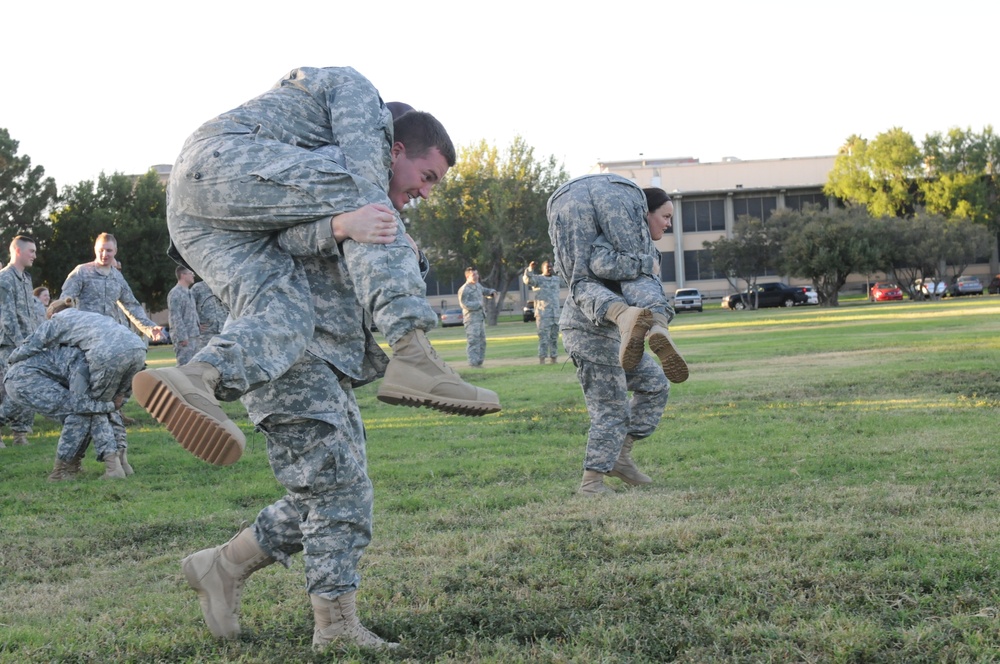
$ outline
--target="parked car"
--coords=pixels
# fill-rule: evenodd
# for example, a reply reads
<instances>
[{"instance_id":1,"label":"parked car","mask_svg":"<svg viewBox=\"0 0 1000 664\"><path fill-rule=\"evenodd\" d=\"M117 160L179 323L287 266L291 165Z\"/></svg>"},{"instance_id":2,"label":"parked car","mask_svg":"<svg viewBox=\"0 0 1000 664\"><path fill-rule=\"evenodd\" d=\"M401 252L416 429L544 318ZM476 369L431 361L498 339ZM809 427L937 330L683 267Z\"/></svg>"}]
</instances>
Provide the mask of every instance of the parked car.
<instances>
[{"instance_id":1,"label":"parked car","mask_svg":"<svg viewBox=\"0 0 1000 664\"><path fill-rule=\"evenodd\" d=\"M687 311L692 311L703 312L703 299L699 290L692 288L676 289L673 299L673 307L676 312Z\"/></svg>"},{"instance_id":2,"label":"parked car","mask_svg":"<svg viewBox=\"0 0 1000 664\"><path fill-rule=\"evenodd\" d=\"M819 305L819 298L818 293L813 286L804 286L803 291L807 297L807 301L802 304L811 305Z\"/></svg>"},{"instance_id":3,"label":"parked car","mask_svg":"<svg viewBox=\"0 0 1000 664\"><path fill-rule=\"evenodd\" d=\"M959 276L955 283L949 286L947 292L950 296L973 295L983 295L983 285L977 277L973 276Z\"/></svg>"},{"instance_id":4,"label":"parked car","mask_svg":"<svg viewBox=\"0 0 1000 664\"><path fill-rule=\"evenodd\" d=\"M757 284L755 288L757 308L786 306L790 307L808 302L808 297L801 287L793 287L781 282ZM753 304L754 293L741 292L730 295L725 301L731 309L740 310L751 308Z\"/></svg>"},{"instance_id":5,"label":"parked car","mask_svg":"<svg viewBox=\"0 0 1000 664\"><path fill-rule=\"evenodd\" d=\"M464 324L463 319L463 313L461 308L451 308L442 312L440 316L441 326L444 327L460 326Z\"/></svg>"},{"instance_id":6,"label":"parked car","mask_svg":"<svg viewBox=\"0 0 1000 664\"><path fill-rule=\"evenodd\" d=\"M527 323L535 321L535 316L534 301L528 300L523 308L523 322Z\"/></svg>"},{"instance_id":7,"label":"parked car","mask_svg":"<svg viewBox=\"0 0 1000 664\"><path fill-rule=\"evenodd\" d=\"M988 294L1000 294L1000 273L999 275L994 276L990 283L988 287Z\"/></svg>"},{"instance_id":8,"label":"parked car","mask_svg":"<svg viewBox=\"0 0 1000 664\"><path fill-rule=\"evenodd\" d=\"M873 302L877 302L899 300L903 300L904 296L902 291L897 284L888 282L876 282L871 288L869 292L869 301Z\"/></svg>"}]
</instances>

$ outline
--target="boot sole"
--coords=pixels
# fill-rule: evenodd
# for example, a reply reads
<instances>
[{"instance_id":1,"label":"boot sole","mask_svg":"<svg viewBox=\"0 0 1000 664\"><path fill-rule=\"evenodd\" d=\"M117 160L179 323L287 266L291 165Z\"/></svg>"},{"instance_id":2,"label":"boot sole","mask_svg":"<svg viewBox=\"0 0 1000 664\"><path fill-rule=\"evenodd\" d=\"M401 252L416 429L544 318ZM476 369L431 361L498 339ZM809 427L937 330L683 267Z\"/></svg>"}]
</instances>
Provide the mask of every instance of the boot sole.
<instances>
[{"instance_id":1,"label":"boot sole","mask_svg":"<svg viewBox=\"0 0 1000 664\"><path fill-rule=\"evenodd\" d=\"M447 400L413 391L405 387L396 385L388 385L383 382L377 394L377 399L388 404L411 407L425 407L447 413L474 417L499 412L502 407L498 404L475 401Z\"/></svg>"},{"instance_id":2,"label":"boot sole","mask_svg":"<svg viewBox=\"0 0 1000 664\"><path fill-rule=\"evenodd\" d=\"M689 368L668 335L657 334L650 337L649 344L651 350L656 354L660 361L665 375L671 383L681 383L687 380L689 376Z\"/></svg>"},{"instance_id":3,"label":"boot sole","mask_svg":"<svg viewBox=\"0 0 1000 664\"><path fill-rule=\"evenodd\" d=\"M198 458L214 465L223 466L231 465L241 458L245 445L245 437L233 421L220 422L187 403L181 395L180 391L163 376L151 371L142 371L133 378L133 392L139 404L145 408L155 420L163 424L182 447Z\"/></svg>"},{"instance_id":4,"label":"boot sole","mask_svg":"<svg viewBox=\"0 0 1000 664\"><path fill-rule=\"evenodd\" d=\"M631 334L620 353L620 361L622 368L626 371L634 371L640 363L645 351L645 338L654 321L651 312L647 311L638 316L631 330Z\"/></svg>"}]
</instances>

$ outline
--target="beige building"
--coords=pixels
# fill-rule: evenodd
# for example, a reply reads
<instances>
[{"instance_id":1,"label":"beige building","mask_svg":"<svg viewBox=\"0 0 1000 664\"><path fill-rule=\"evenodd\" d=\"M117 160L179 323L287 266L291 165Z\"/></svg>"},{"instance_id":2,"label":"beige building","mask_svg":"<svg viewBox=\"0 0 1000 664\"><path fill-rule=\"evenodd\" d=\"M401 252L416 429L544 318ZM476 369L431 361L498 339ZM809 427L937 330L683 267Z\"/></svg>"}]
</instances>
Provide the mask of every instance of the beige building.
<instances>
[{"instance_id":1,"label":"beige building","mask_svg":"<svg viewBox=\"0 0 1000 664\"><path fill-rule=\"evenodd\" d=\"M712 270L708 253L703 247L704 242L731 236L736 219L746 214L766 221L775 210L782 208L800 209L807 203L831 205L832 201L821 192L835 161L834 156L749 161L730 158L715 163L701 163L695 158L657 159L600 162L593 172L613 173L629 179L641 187L661 187L672 196L675 208L674 231L656 244L662 253L661 278L668 294L681 287L697 287L708 297L720 297L732 289L725 276ZM778 280L789 281L781 275L766 275Z\"/></svg>"}]
</instances>

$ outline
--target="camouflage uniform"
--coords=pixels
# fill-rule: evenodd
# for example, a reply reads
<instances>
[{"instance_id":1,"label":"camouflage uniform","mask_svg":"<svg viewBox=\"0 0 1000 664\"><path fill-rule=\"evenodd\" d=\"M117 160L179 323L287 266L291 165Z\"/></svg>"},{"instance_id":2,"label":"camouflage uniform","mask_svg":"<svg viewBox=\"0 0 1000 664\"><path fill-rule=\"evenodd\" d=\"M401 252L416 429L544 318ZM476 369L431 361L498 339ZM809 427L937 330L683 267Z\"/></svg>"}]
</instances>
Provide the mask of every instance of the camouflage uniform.
<instances>
[{"instance_id":1,"label":"camouflage uniform","mask_svg":"<svg viewBox=\"0 0 1000 664\"><path fill-rule=\"evenodd\" d=\"M477 367L481 366L484 360L486 343L484 298L496 294L494 290L485 288L480 284L467 282L458 289L458 299L463 311L463 319L467 341L467 356L470 366Z\"/></svg>"},{"instance_id":2,"label":"camouflage uniform","mask_svg":"<svg viewBox=\"0 0 1000 664\"><path fill-rule=\"evenodd\" d=\"M168 301L170 332L170 337L173 345L178 366L187 364L196 353L196 341L199 335L199 321L194 299L188 288L178 283L168 292Z\"/></svg>"},{"instance_id":3,"label":"camouflage uniform","mask_svg":"<svg viewBox=\"0 0 1000 664\"><path fill-rule=\"evenodd\" d=\"M94 262L79 265L68 275L62 287L60 297L70 297L74 299L76 308L83 311L101 314L117 321L123 313L131 323L147 337L152 337L152 328L157 326L147 315L141 304L138 302L121 272L113 268L101 268Z\"/></svg>"},{"instance_id":4,"label":"camouflage uniform","mask_svg":"<svg viewBox=\"0 0 1000 664\"><path fill-rule=\"evenodd\" d=\"M9 358L14 349L20 344L35 330L37 323L34 306L35 301L31 277L28 272L19 270L9 264L0 271L0 341L0 380L6 374ZM2 387L0 387L0 426L8 424L13 432L30 434L33 428L34 412L14 400L7 399Z\"/></svg>"},{"instance_id":5,"label":"camouflage uniform","mask_svg":"<svg viewBox=\"0 0 1000 664\"><path fill-rule=\"evenodd\" d=\"M36 327L46 320L46 306L35 296L32 303L36 322Z\"/></svg>"},{"instance_id":6,"label":"camouflage uniform","mask_svg":"<svg viewBox=\"0 0 1000 664\"><path fill-rule=\"evenodd\" d=\"M85 356L89 389L84 396L97 402L110 403L118 394L131 395L132 377L144 368L146 353L145 342L124 326L104 315L70 308L56 314L37 329L10 357L11 364L25 363L28 359L47 354L52 349L64 346L80 349ZM115 445L109 449L101 449L107 438L99 441L94 437L99 461L105 453L126 448L125 430L118 412L104 418L112 428ZM65 387L71 389L67 372ZM86 414L91 411L70 411L77 414ZM74 457L59 456L65 461ZM96 424L103 429L103 421ZM62 444L58 454L63 454ZM25 395L32 391L26 388ZM81 391L74 389L76 395ZM109 412L100 410L92 412Z\"/></svg>"},{"instance_id":7,"label":"camouflage uniform","mask_svg":"<svg viewBox=\"0 0 1000 664\"><path fill-rule=\"evenodd\" d=\"M289 491L285 497L260 512L253 527L256 540L269 556L288 566L290 554L303 551L308 593L332 599L359 587L357 564L371 537L373 491L367 472L364 428L352 388L380 377L389 361L363 323L363 315L344 261L320 256L301 258L302 269L308 280L316 315L315 331L303 356L281 377L241 398L253 422L267 437L268 456L276 479Z\"/></svg>"},{"instance_id":8,"label":"camouflage uniform","mask_svg":"<svg viewBox=\"0 0 1000 664\"><path fill-rule=\"evenodd\" d=\"M190 292L195 301L199 324L199 335L196 342L196 352L207 345L210 339L221 331L228 315L227 310L220 300L211 290L206 282L198 281L191 287Z\"/></svg>"},{"instance_id":9,"label":"camouflage uniform","mask_svg":"<svg viewBox=\"0 0 1000 664\"><path fill-rule=\"evenodd\" d=\"M560 308L560 291L562 284L562 278L556 275L547 276L533 272L529 266L525 268L522 281L534 291L534 307L536 326L539 339L538 358L556 358L558 354L558 345Z\"/></svg>"},{"instance_id":10,"label":"camouflage uniform","mask_svg":"<svg viewBox=\"0 0 1000 664\"><path fill-rule=\"evenodd\" d=\"M659 254L649 235L646 217L648 210L644 193L631 181L613 174L585 175L566 183L553 194L547 205L550 238L557 252L571 253L573 257L566 260L556 257L556 268L569 284L570 296L589 320L598 326L602 323L609 304L615 301L648 309L672 319L674 314L664 293L658 274ZM574 273L563 271L567 261L578 271Z\"/></svg>"},{"instance_id":11,"label":"camouflage uniform","mask_svg":"<svg viewBox=\"0 0 1000 664\"><path fill-rule=\"evenodd\" d=\"M413 329L432 329L438 320L426 300L415 252L407 241L401 219L396 240L390 245L360 244L349 240L337 245L329 218L376 202L392 208L388 195L393 131L391 115L371 83L351 68L299 68L291 72L269 91L206 123L188 139L173 169L168 189L168 221L171 237L184 259L228 308L232 319L192 361L213 364L222 374L215 393L222 399L233 399L282 375L303 353L316 325L308 282L300 257L317 254L335 257L343 252L359 298L391 345Z\"/></svg>"},{"instance_id":12,"label":"camouflage uniform","mask_svg":"<svg viewBox=\"0 0 1000 664\"><path fill-rule=\"evenodd\" d=\"M548 202L549 233L554 247L556 270L570 280L570 296L562 309L560 324L564 344L576 368L591 420L584 469L605 473L613 469L627 434L639 440L652 434L660 421L669 396L669 384L658 361L646 353L634 371L624 372L619 361L620 338L617 326L603 318L609 303L622 299L616 279L639 279L632 284L621 283L620 290L638 298L636 306L666 306L665 297L657 279L653 289L649 286L645 267L654 263L645 218L645 196L637 186L619 177L599 175L575 179L557 190ZM620 247L634 241L637 248L634 255L618 252L600 235L621 239ZM607 260L616 253L618 260Z\"/></svg>"},{"instance_id":13,"label":"camouflage uniform","mask_svg":"<svg viewBox=\"0 0 1000 664\"><path fill-rule=\"evenodd\" d=\"M63 424L57 448L57 458L67 462L82 457L92 438L99 461L107 454L114 454L118 448L116 432L109 418L116 416L114 404L110 401L98 401L90 397L89 373L84 353L74 346L55 345L35 354L16 357L4 381L11 398Z\"/></svg>"}]
</instances>

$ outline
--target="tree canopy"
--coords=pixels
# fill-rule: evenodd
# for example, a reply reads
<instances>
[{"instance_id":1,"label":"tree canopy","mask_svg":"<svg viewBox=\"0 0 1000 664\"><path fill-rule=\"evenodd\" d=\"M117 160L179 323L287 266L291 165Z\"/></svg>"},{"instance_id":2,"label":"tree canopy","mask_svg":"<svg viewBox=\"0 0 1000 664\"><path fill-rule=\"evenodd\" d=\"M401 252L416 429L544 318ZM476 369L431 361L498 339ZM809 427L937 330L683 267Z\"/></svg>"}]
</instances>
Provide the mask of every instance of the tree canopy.
<instances>
[{"instance_id":1,"label":"tree canopy","mask_svg":"<svg viewBox=\"0 0 1000 664\"><path fill-rule=\"evenodd\" d=\"M905 216L913 213L916 203L915 197L917 180L921 173L921 152L910 134L899 128L894 128L880 134L870 141L853 134L840 149L823 191L829 195L865 206L872 217L893 216Z\"/></svg>"},{"instance_id":2,"label":"tree canopy","mask_svg":"<svg viewBox=\"0 0 1000 664\"><path fill-rule=\"evenodd\" d=\"M30 158L26 155L18 156L19 143L11 137L7 129L0 128L0 242L4 255L11 240L20 233L33 236L40 252L44 251L50 232L47 215L58 200L56 182L50 177L45 177L43 166L32 166Z\"/></svg>"},{"instance_id":3,"label":"tree canopy","mask_svg":"<svg viewBox=\"0 0 1000 664\"><path fill-rule=\"evenodd\" d=\"M501 151L483 141L460 149L458 161L427 201L423 201L407 213L410 231L427 255L432 267L442 277L462 276L467 265L477 266L484 284L504 294L512 287L529 261L550 258L551 249L545 212L547 200L554 191L570 177L552 156L541 162L521 137L517 137L506 150ZM488 320L492 325L502 304L501 298L487 301Z\"/></svg>"},{"instance_id":4,"label":"tree canopy","mask_svg":"<svg viewBox=\"0 0 1000 664\"><path fill-rule=\"evenodd\" d=\"M44 251L39 252L36 273L56 297L65 278L75 266L94 260L93 246L97 236L104 231L113 234L118 242L118 259L122 262L123 272L136 297L153 312L166 307L166 295L175 283L175 264L166 254L169 238L166 222L165 188L153 170L137 179L117 172L111 175L101 174L97 182L85 181L64 189L61 206L51 217L51 237Z\"/></svg>"}]
</instances>

